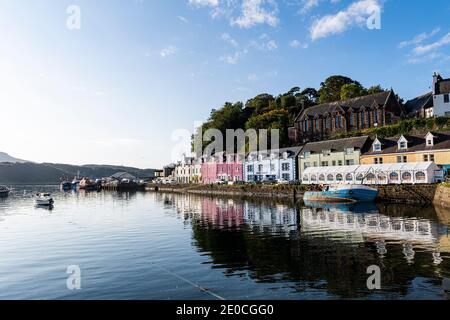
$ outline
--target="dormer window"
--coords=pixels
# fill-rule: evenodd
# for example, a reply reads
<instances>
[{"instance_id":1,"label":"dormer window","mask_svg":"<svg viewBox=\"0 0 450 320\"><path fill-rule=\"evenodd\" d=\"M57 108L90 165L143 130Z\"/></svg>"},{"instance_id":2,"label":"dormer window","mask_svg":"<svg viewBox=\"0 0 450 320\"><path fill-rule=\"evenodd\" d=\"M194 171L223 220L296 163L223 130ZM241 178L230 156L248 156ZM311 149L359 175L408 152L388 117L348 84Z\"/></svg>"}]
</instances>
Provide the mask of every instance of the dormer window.
<instances>
[{"instance_id":1,"label":"dormer window","mask_svg":"<svg viewBox=\"0 0 450 320\"><path fill-rule=\"evenodd\" d=\"M435 137L430 131L430 134L429 132L425 138L426 140L426 145L427 147L431 147L434 146L434 141Z\"/></svg>"},{"instance_id":2,"label":"dormer window","mask_svg":"<svg viewBox=\"0 0 450 320\"><path fill-rule=\"evenodd\" d=\"M331 156L331 150L323 150L323 156Z\"/></svg>"},{"instance_id":3,"label":"dormer window","mask_svg":"<svg viewBox=\"0 0 450 320\"><path fill-rule=\"evenodd\" d=\"M382 151L382 147L381 142L377 139L376 139L373 144L373 151L376 152L380 152Z\"/></svg>"},{"instance_id":4,"label":"dormer window","mask_svg":"<svg viewBox=\"0 0 450 320\"><path fill-rule=\"evenodd\" d=\"M400 150L404 150L408 149L408 142L404 136L403 136L399 139L398 144L398 149Z\"/></svg>"},{"instance_id":5,"label":"dormer window","mask_svg":"<svg viewBox=\"0 0 450 320\"><path fill-rule=\"evenodd\" d=\"M311 155L312 154L308 151L304 153L304 157L307 158L309 158Z\"/></svg>"},{"instance_id":6,"label":"dormer window","mask_svg":"<svg viewBox=\"0 0 450 320\"><path fill-rule=\"evenodd\" d=\"M284 160L288 159L288 153L286 152L283 153L283 158Z\"/></svg>"}]
</instances>

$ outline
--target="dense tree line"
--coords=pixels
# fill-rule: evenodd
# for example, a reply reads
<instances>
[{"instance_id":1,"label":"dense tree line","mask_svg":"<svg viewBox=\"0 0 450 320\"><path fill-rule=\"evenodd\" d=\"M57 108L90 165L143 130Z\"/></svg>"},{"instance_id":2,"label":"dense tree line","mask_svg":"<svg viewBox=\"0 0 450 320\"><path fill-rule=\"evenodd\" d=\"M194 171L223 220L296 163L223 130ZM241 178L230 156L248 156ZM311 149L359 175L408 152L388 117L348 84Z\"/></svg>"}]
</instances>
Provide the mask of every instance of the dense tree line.
<instances>
[{"instance_id":1,"label":"dense tree line","mask_svg":"<svg viewBox=\"0 0 450 320\"><path fill-rule=\"evenodd\" d=\"M227 101L220 109L213 109L208 119L202 126L203 133L209 129L217 129L221 131L224 137L227 129L280 129L280 143L282 147L289 146L288 133L288 127L292 125L296 116L304 109L320 104L349 99L384 91L384 89L377 85L365 89L359 82L347 77L338 75L329 77L321 84L319 89L294 87L285 93L275 96L265 93L258 95L244 103L240 102L232 103ZM193 137L193 142L200 137L200 130ZM209 144L205 141L203 145Z\"/></svg>"}]
</instances>

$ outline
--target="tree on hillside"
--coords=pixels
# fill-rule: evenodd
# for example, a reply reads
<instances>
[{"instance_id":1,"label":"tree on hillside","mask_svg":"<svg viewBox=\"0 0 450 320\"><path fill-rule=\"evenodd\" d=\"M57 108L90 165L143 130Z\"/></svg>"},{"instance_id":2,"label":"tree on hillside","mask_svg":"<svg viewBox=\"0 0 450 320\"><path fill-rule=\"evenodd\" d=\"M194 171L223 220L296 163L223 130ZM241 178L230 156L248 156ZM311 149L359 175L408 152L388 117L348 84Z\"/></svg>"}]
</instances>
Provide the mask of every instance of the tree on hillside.
<instances>
[{"instance_id":1,"label":"tree on hillside","mask_svg":"<svg viewBox=\"0 0 450 320\"><path fill-rule=\"evenodd\" d=\"M337 76L332 76L326 79L321 85L319 92L319 102L324 103L333 102L341 100L341 90L344 85L349 84L355 84L361 86L360 83L350 78L344 76L336 75Z\"/></svg>"},{"instance_id":2,"label":"tree on hillside","mask_svg":"<svg viewBox=\"0 0 450 320\"><path fill-rule=\"evenodd\" d=\"M374 85L367 89L367 94L373 94L380 93L385 91L387 91L380 86L382 85Z\"/></svg>"},{"instance_id":3,"label":"tree on hillside","mask_svg":"<svg viewBox=\"0 0 450 320\"><path fill-rule=\"evenodd\" d=\"M341 100L346 100L354 98L363 96L367 94L367 92L362 85L353 83L349 84L345 84L341 89Z\"/></svg>"},{"instance_id":4,"label":"tree on hillside","mask_svg":"<svg viewBox=\"0 0 450 320\"><path fill-rule=\"evenodd\" d=\"M319 99L319 93L316 89L312 88L305 88L301 93L296 95L297 100L306 108L313 106L317 104Z\"/></svg>"},{"instance_id":5,"label":"tree on hillside","mask_svg":"<svg viewBox=\"0 0 450 320\"><path fill-rule=\"evenodd\" d=\"M268 110L270 106L271 101L275 100L273 96L265 93L266 94L261 94L247 101L245 105L245 108L249 110L254 114L259 114L264 112Z\"/></svg>"},{"instance_id":6,"label":"tree on hillside","mask_svg":"<svg viewBox=\"0 0 450 320\"><path fill-rule=\"evenodd\" d=\"M280 146L286 146L288 142L288 136L287 129L292 120L292 118L287 110L283 109L278 109L276 110L272 110L266 113L259 115L254 116L249 119L246 124L246 129L253 129L257 130L264 129L270 130L271 129L280 129ZM270 131L269 133L269 143L270 141Z\"/></svg>"}]
</instances>

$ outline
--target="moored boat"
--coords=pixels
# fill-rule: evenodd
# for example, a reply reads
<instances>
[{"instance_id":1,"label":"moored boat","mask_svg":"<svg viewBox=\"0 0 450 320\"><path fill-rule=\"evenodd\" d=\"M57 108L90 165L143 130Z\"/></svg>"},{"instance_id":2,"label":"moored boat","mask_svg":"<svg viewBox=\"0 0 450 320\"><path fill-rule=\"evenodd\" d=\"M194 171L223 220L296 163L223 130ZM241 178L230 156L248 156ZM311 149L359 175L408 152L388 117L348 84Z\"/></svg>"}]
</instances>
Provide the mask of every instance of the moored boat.
<instances>
[{"instance_id":1,"label":"moored boat","mask_svg":"<svg viewBox=\"0 0 450 320\"><path fill-rule=\"evenodd\" d=\"M315 201L324 202L367 202L374 201L378 195L379 192L378 189L362 185L337 185L335 186L328 186L324 187L322 191L305 192L304 197L304 201L308 201L311 202Z\"/></svg>"},{"instance_id":2,"label":"moored boat","mask_svg":"<svg viewBox=\"0 0 450 320\"><path fill-rule=\"evenodd\" d=\"M96 189L97 188L97 184L89 179L88 178L84 178L80 181L79 185L79 189L82 190L84 190L91 191Z\"/></svg>"},{"instance_id":3,"label":"moored boat","mask_svg":"<svg viewBox=\"0 0 450 320\"><path fill-rule=\"evenodd\" d=\"M9 196L9 195L11 191L11 189L5 186L0 186L0 197L5 197Z\"/></svg>"},{"instance_id":4,"label":"moored boat","mask_svg":"<svg viewBox=\"0 0 450 320\"><path fill-rule=\"evenodd\" d=\"M61 190L66 191L68 191L72 189L72 183L68 181L64 181L60 183Z\"/></svg>"},{"instance_id":5,"label":"moored boat","mask_svg":"<svg viewBox=\"0 0 450 320\"><path fill-rule=\"evenodd\" d=\"M53 199L49 193L37 193L35 199L35 204L38 206L51 206L54 204L54 200Z\"/></svg>"}]
</instances>

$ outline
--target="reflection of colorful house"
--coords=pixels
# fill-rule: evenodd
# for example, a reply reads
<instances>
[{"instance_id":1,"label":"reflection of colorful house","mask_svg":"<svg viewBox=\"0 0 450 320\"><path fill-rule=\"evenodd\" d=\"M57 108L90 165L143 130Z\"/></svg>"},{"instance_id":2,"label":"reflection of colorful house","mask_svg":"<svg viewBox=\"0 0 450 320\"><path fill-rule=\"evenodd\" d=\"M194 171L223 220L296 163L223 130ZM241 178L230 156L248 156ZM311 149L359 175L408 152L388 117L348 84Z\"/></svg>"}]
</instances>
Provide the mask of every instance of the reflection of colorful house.
<instances>
[{"instance_id":1,"label":"reflection of colorful house","mask_svg":"<svg viewBox=\"0 0 450 320\"><path fill-rule=\"evenodd\" d=\"M229 155L221 153L222 154L217 154L208 158L204 158L201 167L201 173L202 179L204 184L211 184L219 182L217 181L234 182L243 181L243 156L236 154Z\"/></svg>"},{"instance_id":2,"label":"reflection of colorful house","mask_svg":"<svg viewBox=\"0 0 450 320\"><path fill-rule=\"evenodd\" d=\"M447 174L450 174L450 132L442 133L430 133L426 135L405 135L400 137L396 137L383 139L375 139L370 150L361 156L361 164L383 164L402 163L433 162L442 167Z\"/></svg>"}]
</instances>

